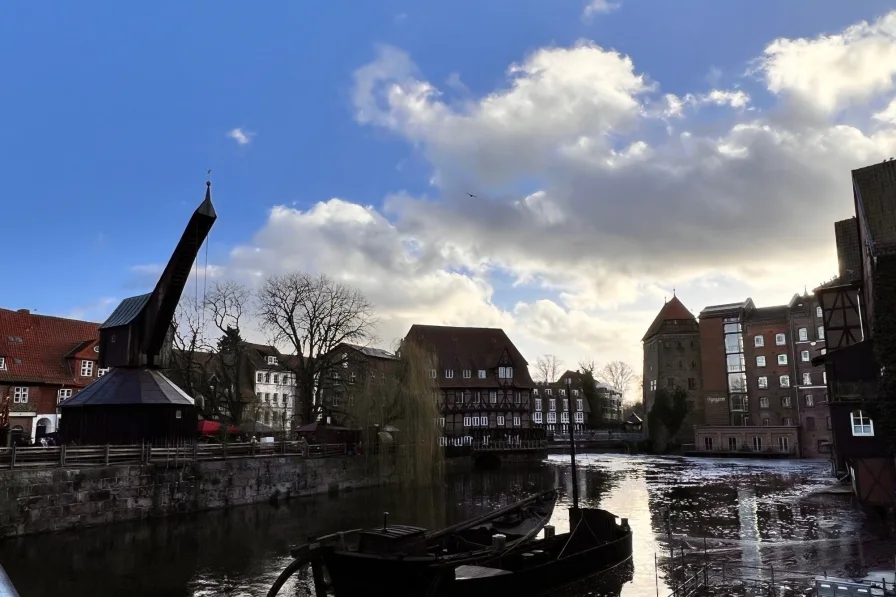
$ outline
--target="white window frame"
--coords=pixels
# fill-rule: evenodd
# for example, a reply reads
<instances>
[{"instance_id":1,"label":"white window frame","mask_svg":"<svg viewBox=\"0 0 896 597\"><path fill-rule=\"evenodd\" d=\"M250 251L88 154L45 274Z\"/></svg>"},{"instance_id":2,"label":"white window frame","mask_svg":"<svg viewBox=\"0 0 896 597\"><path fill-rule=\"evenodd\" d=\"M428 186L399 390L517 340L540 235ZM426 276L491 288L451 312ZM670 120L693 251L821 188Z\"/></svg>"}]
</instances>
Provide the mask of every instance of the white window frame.
<instances>
[{"instance_id":1,"label":"white window frame","mask_svg":"<svg viewBox=\"0 0 896 597\"><path fill-rule=\"evenodd\" d=\"M266 361L267 365L276 365L278 364L278 360L276 356L267 356Z\"/></svg>"},{"instance_id":2,"label":"white window frame","mask_svg":"<svg viewBox=\"0 0 896 597\"><path fill-rule=\"evenodd\" d=\"M775 335L775 342L777 346L781 346L786 345L786 334L780 333Z\"/></svg>"},{"instance_id":3,"label":"white window frame","mask_svg":"<svg viewBox=\"0 0 896 597\"><path fill-rule=\"evenodd\" d=\"M274 373L272 378L272 382L275 384L279 385L280 381L279 382L280 378L279 374L275 373Z\"/></svg>"},{"instance_id":4,"label":"white window frame","mask_svg":"<svg viewBox=\"0 0 896 597\"><path fill-rule=\"evenodd\" d=\"M73 393L73 389L59 389L57 393L57 404L62 402L62 401L72 397Z\"/></svg>"},{"instance_id":5,"label":"white window frame","mask_svg":"<svg viewBox=\"0 0 896 597\"><path fill-rule=\"evenodd\" d=\"M814 405L814 396L811 394L806 394L804 398L806 408L807 407L813 407Z\"/></svg>"},{"instance_id":6,"label":"white window frame","mask_svg":"<svg viewBox=\"0 0 896 597\"><path fill-rule=\"evenodd\" d=\"M801 351L801 361L805 362L809 362L810 360L810 355L809 351Z\"/></svg>"},{"instance_id":7,"label":"white window frame","mask_svg":"<svg viewBox=\"0 0 896 597\"><path fill-rule=\"evenodd\" d=\"M817 326L817 337L820 341L825 339L825 332L823 324L822 326Z\"/></svg>"},{"instance_id":8,"label":"white window frame","mask_svg":"<svg viewBox=\"0 0 896 597\"><path fill-rule=\"evenodd\" d=\"M790 450L789 443L789 438L786 436L780 436L778 439L779 446L779 451L787 454Z\"/></svg>"},{"instance_id":9,"label":"white window frame","mask_svg":"<svg viewBox=\"0 0 896 597\"><path fill-rule=\"evenodd\" d=\"M505 416L503 415L497 415L496 420L496 425L499 426L504 426L505 424Z\"/></svg>"},{"instance_id":10,"label":"white window frame","mask_svg":"<svg viewBox=\"0 0 896 597\"><path fill-rule=\"evenodd\" d=\"M808 329L806 328L799 328L798 331L798 335L799 341L808 341Z\"/></svg>"},{"instance_id":11,"label":"white window frame","mask_svg":"<svg viewBox=\"0 0 896 597\"><path fill-rule=\"evenodd\" d=\"M539 398L534 399L535 411L542 411L542 400Z\"/></svg>"},{"instance_id":12,"label":"white window frame","mask_svg":"<svg viewBox=\"0 0 896 597\"><path fill-rule=\"evenodd\" d=\"M107 367L108 368L98 368L97 371L97 378L101 377L108 373L111 369Z\"/></svg>"},{"instance_id":13,"label":"white window frame","mask_svg":"<svg viewBox=\"0 0 896 597\"><path fill-rule=\"evenodd\" d=\"M760 335L758 335L754 337L754 347L764 347L764 336Z\"/></svg>"},{"instance_id":14,"label":"white window frame","mask_svg":"<svg viewBox=\"0 0 896 597\"><path fill-rule=\"evenodd\" d=\"M448 379L453 379L454 377L454 370L452 369L445 369L444 374L445 378Z\"/></svg>"},{"instance_id":15,"label":"white window frame","mask_svg":"<svg viewBox=\"0 0 896 597\"><path fill-rule=\"evenodd\" d=\"M790 376L788 375L781 375L783 376L779 376L779 386L783 388L787 388L791 387L790 382Z\"/></svg>"},{"instance_id":16,"label":"white window frame","mask_svg":"<svg viewBox=\"0 0 896 597\"><path fill-rule=\"evenodd\" d=\"M29 387L25 386L17 386L12 388L13 392L13 403L27 404L29 399Z\"/></svg>"},{"instance_id":17,"label":"white window frame","mask_svg":"<svg viewBox=\"0 0 896 597\"><path fill-rule=\"evenodd\" d=\"M541 424L543 423L542 414L541 412L535 412L533 415L533 421L537 424Z\"/></svg>"},{"instance_id":18,"label":"white window frame","mask_svg":"<svg viewBox=\"0 0 896 597\"><path fill-rule=\"evenodd\" d=\"M762 438L758 436L754 436L752 439L752 449L757 452L762 451Z\"/></svg>"},{"instance_id":19,"label":"white window frame","mask_svg":"<svg viewBox=\"0 0 896 597\"><path fill-rule=\"evenodd\" d=\"M464 416L463 421L463 426L466 427L470 427L472 422L472 417L468 416Z\"/></svg>"},{"instance_id":20,"label":"white window frame","mask_svg":"<svg viewBox=\"0 0 896 597\"><path fill-rule=\"evenodd\" d=\"M583 399L577 399L576 402L576 407L579 412L583 412L584 410L583 403Z\"/></svg>"},{"instance_id":21,"label":"white window frame","mask_svg":"<svg viewBox=\"0 0 896 597\"><path fill-rule=\"evenodd\" d=\"M572 395L573 397L577 397L579 394L579 390L577 389L573 389L572 391Z\"/></svg>"},{"instance_id":22,"label":"white window frame","mask_svg":"<svg viewBox=\"0 0 896 597\"><path fill-rule=\"evenodd\" d=\"M577 423L584 423L584 413L580 411L578 411L574 413L574 422Z\"/></svg>"},{"instance_id":23,"label":"white window frame","mask_svg":"<svg viewBox=\"0 0 896 597\"><path fill-rule=\"evenodd\" d=\"M6 361L6 357L0 357L0 370L6 370L7 368Z\"/></svg>"},{"instance_id":24,"label":"white window frame","mask_svg":"<svg viewBox=\"0 0 896 597\"><path fill-rule=\"evenodd\" d=\"M92 377L94 370L94 361L90 360L81 360L80 375L82 377Z\"/></svg>"},{"instance_id":25,"label":"white window frame","mask_svg":"<svg viewBox=\"0 0 896 597\"><path fill-rule=\"evenodd\" d=\"M513 426L517 427L521 426L521 420L520 416L516 415L514 416L513 417Z\"/></svg>"},{"instance_id":26,"label":"white window frame","mask_svg":"<svg viewBox=\"0 0 896 597\"><path fill-rule=\"evenodd\" d=\"M489 391L489 401L492 405L497 403L497 391L493 390Z\"/></svg>"},{"instance_id":27,"label":"white window frame","mask_svg":"<svg viewBox=\"0 0 896 597\"><path fill-rule=\"evenodd\" d=\"M569 418L569 412L567 411L562 411L561 414L561 423L568 423L570 419Z\"/></svg>"},{"instance_id":28,"label":"white window frame","mask_svg":"<svg viewBox=\"0 0 896 597\"><path fill-rule=\"evenodd\" d=\"M539 390L536 388L535 387L532 391L532 395L535 397L539 396Z\"/></svg>"},{"instance_id":29,"label":"white window frame","mask_svg":"<svg viewBox=\"0 0 896 597\"><path fill-rule=\"evenodd\" d=\"M556 399L552 398L548 400L549 406L549 411L556 411Z\"/></svg>"},{"instance_id":30,"label":"white window frame","mask_svg":"<svg viewBox=\"0 0 896 597\"><path fill-rule=\"evenodd\" d=\"M852 435L858 437L874 437L874 432L873 421L863 411L859 410L850 412L850 419L852 431Z\"/></svg>"},{"instance_id":31,"label":"white window frame","mask_svg":"<svg viewBox=\"0 0 896 597\"><path fill-rule=\"evenodd\" d=\"M555 424L556 422L556 413L554 412L548 412L547 415L547 419L546 419L548 424Z\"/></svg>"},{"instance_id":32,"label":"white window frame","mask_svg":"<svg viewBox=\"0 0 896 597\"><path fill-rule=\"evenodd\" d=\"M481 379L485 379L486 377L486 370L481 369L479 370L478 371L478 378Z\"/></svg>"},{"instance_id":33,"label":"white window frame","mask_svg":"<svg viewBox=\"0 0 896 597\"><path fill-rule=\"evenodd\" d=\"M498 368L498 379L513 379L513 366L503 366Z\"/></svg>"},{"instance_id":34,"label":"white window frame","mask_svg":"<svg viewBox=\"0 0 896 597\"><path fill-rule=\"evenodd\" d=\"M823 310L821 306L817 306L816 309L816 317L818 318L822 318L823 316Z\"/></svg>"},{"instance_id":35,"label":"white window frame","mask_svg":"<svg viewBox=\"0 0 896 597\"><path fill-rule=\"evenodd\" d=\"M546 388L545 391L546 395L548 396L552 396L552 389L550 388Z\"/></svg>"},{"instance_id":36,"label":"white window frame","mask_svg":"<svg viewBox=\"0 0 896 597\"><path fill-rule=\"evenodd\" d=\"M489 417L486 415L481 415L480 418L480 426L484 427L488 427L489 425Z\"/></svg>"},{"instance_id":37,"label":"white window frame","mask_svg":"<svg viewBox=\"0 0 896 597\"><path fill-rule=\"evenodd\" d=\"M560 389L559 391L559 395L562 397L566 396L566 390L564 389Z\"/></svg>"},{"instance_id":38,"label":"white window frame","mask_svg":"<svg viewBox=\"0 0 896 597\"><path fill-rule=\"evenodd\" d=\"M768 378L765 376L762 376L758 377L758 387L761 389L767 389L768 387Z\"/></svg>"},{"instance_id":39,"label":"white window frame","mask_svg":"<svg viewBox=\"0 0 896 597\"><path fill-rule=\"evenodd\" d=\"M261 372L257 372L256 375L256 383L263 383L264 381L264 374Z\"/></svg>"},{"instance_id":40,"label":"white window frame","mask_svg":"<svg viewBox=\"0 0 896 597\"><path fill-rule=\"evenodd\" d=\"M788 359L786 354L778 354L777 357L777 364L780 365L787 365L788 363Z\"/></svg>"},{"instance_id":41,"label":"white window frame","mask_svg":"<svg viewBox=\"0 0 896 597\"><path fill-rule=\"evenodd\" d=\"M810 372L806 372L802 374L802 379L803 385L812 385L811 374Z\"/></svg>"},{"instance_id":42,"label":"white window frame","mask_svg":"<svg viewBox=\"0 0 896 597\"><path fill-rule=\"evenodd\" d=\"M471 377L471 370L469 369L465 369L462 371L462 375L464 379L470 379Z\"/></svg>"},{"instance_id":43,"label":"white window frame","mask_svg":"<svg viewBox=\"0 0 896 597\"><path fill-rule=\"evenodd\" d=\"M767 397L760 397L759 399L759 403L760 409L765 409L769 408L769 398Z\"/></svg>"},{"instance_id":44,"label":"white window frame","mask_svg":"<svg viewBox=\"0 0 896 597\"><path fill-rule=\"evenodd\" d=\"M439 417L438 420L438 424L440 428L444 428L445 426L445 417Z\"/></svg>"},{"instance_id":45,"label":"white window frame","mask_svg":"<svg viewBox=\"0 0 896 597\"><path fill-rule=\"evenodd\" d=\"M765 367L766 365L766 357L764 356L756 356L756 366L759 367Z\"/></svg>"}]
</instances>

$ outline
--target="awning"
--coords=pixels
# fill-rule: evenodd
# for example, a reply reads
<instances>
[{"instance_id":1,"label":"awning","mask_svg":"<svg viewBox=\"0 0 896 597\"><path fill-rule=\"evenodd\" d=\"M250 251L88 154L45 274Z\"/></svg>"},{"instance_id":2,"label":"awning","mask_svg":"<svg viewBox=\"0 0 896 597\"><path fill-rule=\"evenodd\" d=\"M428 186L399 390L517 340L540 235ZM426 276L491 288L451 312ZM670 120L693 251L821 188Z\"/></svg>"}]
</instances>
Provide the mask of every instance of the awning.
<instances>
[{"instance_id":1,"label":"awning","mask_svg":"<svg viewBox=\"0 0 896 597\"><path fill-rule=\"evenodd\" d=\"M198 431L200 435L205 435L210 436L219 435L221 431L221 423L217 421L213 421L201 420L198 425ZM239 434L239 429L231 424L227 429L227 432L231 434Z\"/></svg>"}]
</instances>

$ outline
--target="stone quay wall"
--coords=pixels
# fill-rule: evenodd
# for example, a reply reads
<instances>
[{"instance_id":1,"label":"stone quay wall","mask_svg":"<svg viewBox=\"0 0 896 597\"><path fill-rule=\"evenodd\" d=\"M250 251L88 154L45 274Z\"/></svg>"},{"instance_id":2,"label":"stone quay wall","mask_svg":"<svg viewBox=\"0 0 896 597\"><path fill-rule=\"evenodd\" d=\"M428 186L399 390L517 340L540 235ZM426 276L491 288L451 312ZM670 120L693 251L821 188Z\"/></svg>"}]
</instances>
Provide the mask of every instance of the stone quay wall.
<instances>
[{"instance_id":1,"label":"stone quay wall","mask_svg":"<svg viewBox=\"0 0 896 597\"><path fill-rule=\"evenodd\" d=\"M385 484L393 480L378 460L359 457L304 458L300 456L274 456L191 462L177 466L158 463L101 467L38 469L17 469L0 472L0 537L18 536L236 506Z\"/></svg>"}]
</instances>

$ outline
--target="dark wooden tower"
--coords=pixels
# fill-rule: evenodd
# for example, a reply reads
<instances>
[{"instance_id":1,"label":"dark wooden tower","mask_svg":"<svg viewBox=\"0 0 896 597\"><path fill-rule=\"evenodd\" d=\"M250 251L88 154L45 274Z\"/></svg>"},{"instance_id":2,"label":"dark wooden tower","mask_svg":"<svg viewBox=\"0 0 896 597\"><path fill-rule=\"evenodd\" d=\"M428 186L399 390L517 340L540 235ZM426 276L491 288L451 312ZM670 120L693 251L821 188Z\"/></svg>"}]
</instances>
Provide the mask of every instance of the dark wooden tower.
<instances>
[{"instance_id":1,"label":"dark wooden tower","mask_svg":"<svg viewBox=\"0 0 896 597\"><path fill-rule=\"evenodd\" d=\"M162 373L169 360L172 342L172 321L194 262L217 217L211 199L210 183L207 183L205 199L193 214L153 292L125 299L100 327L99 359L101 367L111 367L111 371L71 398L60 404L62 415L60 430L63 441L85 444L180 443L195 438L197 426L197 412L193 400Z\"/></svg>"}]
</instances>

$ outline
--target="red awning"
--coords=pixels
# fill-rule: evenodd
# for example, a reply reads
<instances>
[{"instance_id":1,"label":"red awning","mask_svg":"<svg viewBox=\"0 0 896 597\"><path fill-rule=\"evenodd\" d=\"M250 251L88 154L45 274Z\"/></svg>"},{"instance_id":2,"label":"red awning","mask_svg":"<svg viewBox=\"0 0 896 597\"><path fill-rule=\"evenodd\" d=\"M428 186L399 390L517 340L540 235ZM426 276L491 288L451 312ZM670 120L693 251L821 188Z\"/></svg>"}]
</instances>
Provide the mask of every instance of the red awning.
<instances>
[{"instance_id":1,"label":"red awning","mask_svg":"<svg viewBox=\"0 0 896 597\"><path fill-rule=\"evenodd\" d=\"M216 421L211 421L201 420L198 425L198 431L200 435L220 435L221 423ZM231 434L239 434L239 429L231 424L226 431Z\"/></svg>"}]
</instances>

